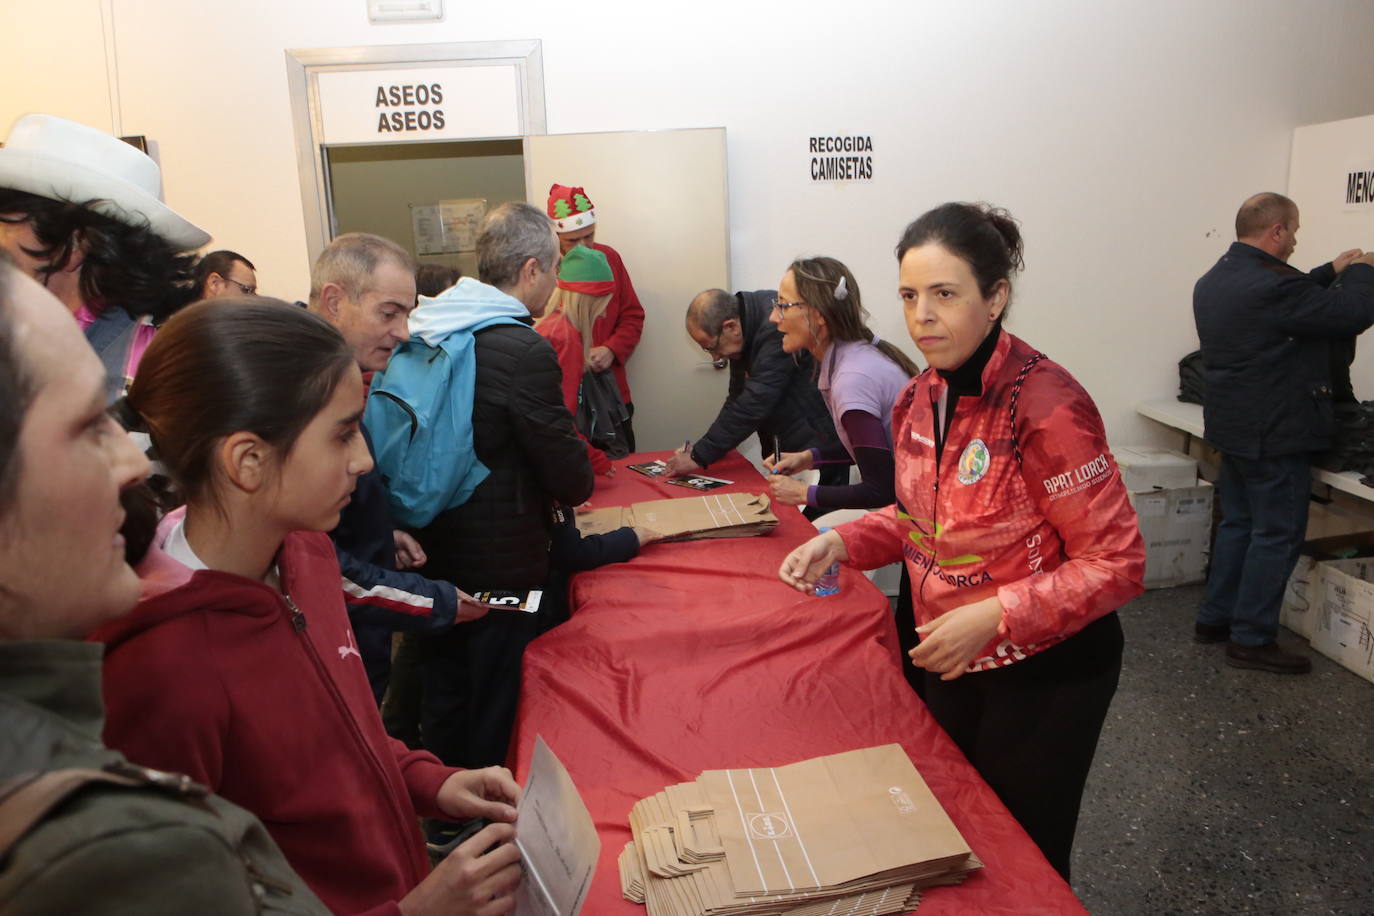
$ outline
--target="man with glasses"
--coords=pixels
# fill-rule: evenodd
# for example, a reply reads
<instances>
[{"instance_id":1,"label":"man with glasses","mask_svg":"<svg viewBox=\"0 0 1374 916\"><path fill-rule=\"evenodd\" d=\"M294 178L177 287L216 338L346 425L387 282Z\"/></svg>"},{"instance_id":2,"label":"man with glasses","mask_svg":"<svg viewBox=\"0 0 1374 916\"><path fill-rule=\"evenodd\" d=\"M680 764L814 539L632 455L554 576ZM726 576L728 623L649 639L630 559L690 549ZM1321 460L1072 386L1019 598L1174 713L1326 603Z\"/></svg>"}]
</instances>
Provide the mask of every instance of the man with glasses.
<instances>
[{"instance_id":1,"label":"man with glasses","mask_svg":"<svg viewBox=\"0 0 1374 916\"><path fill-rule=\"evenodd\" d=\"M778 303L776 290L742 291L734 294L711 288L693 297L686 314L687 334L714 360L723 360L729 365L730 379L727 397L715 421L701 437L678 451L667 462L668 474L679 475L709 467L753 433L757 432L763 455L772 454L774 450L797 451L837 440L833 422L814 381L813 360L804 350L790 355L783 351L781 333L768 317L775 307L787 308L791 303ZM826 466L821 471L821 485L847 484L848 466Z\"/></svg>"},{"instance_id":2,"label":"man with glasses","mask_svg":"<svg viewBox=\"0 0 1374 916\"><path fill-rule=\"evenodd\" d=\"M195 288L198 299L208 299L232 296L252 296L257 294L257 282L254 265L240 254L227 250L219 250L205 255L197 264L195 278Z\"/></svg>"}]
</instances>

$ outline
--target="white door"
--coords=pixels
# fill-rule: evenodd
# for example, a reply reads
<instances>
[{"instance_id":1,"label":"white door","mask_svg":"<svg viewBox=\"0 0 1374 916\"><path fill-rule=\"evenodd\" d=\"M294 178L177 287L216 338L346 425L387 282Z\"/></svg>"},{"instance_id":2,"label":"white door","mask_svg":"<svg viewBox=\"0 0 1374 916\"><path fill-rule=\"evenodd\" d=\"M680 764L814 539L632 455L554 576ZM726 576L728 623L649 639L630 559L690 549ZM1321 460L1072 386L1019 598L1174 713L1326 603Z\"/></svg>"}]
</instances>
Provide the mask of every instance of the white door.
<instances>
[{"instance_id":1,"label":"white door","mask_svg":"<svg viewBox=\"0 0 1374 916\"><path fill-rule=\"evenodd\" d=\"M1374 115L1296 128L1291 152L1288 194L1299 207L1301 229L1291 263L1304 270L1311 270L1350 248L1374 249L1374 196L1366 186L1374 166ZM1358 339L1357 356L1351 371L1354 394L1360 400L1374 399L1374 338L1367 332Z\"/></svg>"},{"instance_id":2,"label":"white door","mask_svg":"<svg viewBox=\"0 0 1374 916\"><path fill-rule=\"evenodd\" d=\"M724 128L705 129L527 136L525 158L529 201L543 211L551 185L584 186L597 211L596 242L611 246L621 254L646 313L643 338L626 368L636 410L633 424L640 451L674 448L705 431L725 398L728 372L716 369L685 332L685 311L693 295L707 288L729 289L727 189Z\"/></svg>"}]
</instances>

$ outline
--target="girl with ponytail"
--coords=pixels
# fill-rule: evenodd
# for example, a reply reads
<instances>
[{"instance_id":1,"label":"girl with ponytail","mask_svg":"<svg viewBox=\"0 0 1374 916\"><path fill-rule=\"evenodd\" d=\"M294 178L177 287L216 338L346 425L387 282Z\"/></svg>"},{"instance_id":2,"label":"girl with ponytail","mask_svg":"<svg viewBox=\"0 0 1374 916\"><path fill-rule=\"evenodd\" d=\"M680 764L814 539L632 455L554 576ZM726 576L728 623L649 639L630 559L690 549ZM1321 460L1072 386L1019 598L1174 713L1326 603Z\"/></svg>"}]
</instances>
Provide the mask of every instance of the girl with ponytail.
<instances>
[{"instance_id":1,"label":"girl with ponytail","mask_svg":"<svg viewBox=\"0 0 1374 916\"><path fill-rule=\"evenodd\" d=\"M469 913L510 897L520 874L512 838L518 787L504 768L457 771L386 736L345 609L342 578L328 534L372 460L359 430L364 391L354 352L335 328L313 313L265 297L201 302L172 316L147 350L126 400L126 420L142 426L186 505L164 517L138 570L143 599L131 615L102 627L93 638L106 644L104 687L109 709L105 735L112 746L151 766L184 773L260 816L294 868L333 912ZM431 872L418 816L494 820Z\"/></svg>"}]
</instances>

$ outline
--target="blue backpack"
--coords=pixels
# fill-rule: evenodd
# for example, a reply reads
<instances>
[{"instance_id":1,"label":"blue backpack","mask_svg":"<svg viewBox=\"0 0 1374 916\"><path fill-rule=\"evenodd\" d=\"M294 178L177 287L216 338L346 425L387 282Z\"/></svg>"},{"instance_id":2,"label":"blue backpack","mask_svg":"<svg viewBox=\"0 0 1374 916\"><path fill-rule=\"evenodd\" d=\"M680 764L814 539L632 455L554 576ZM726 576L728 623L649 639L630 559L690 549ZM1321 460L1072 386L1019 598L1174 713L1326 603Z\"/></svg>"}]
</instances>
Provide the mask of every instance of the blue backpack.
<instances>
[{"instance_id":1,"label":"blue backpack","mask_svg":"<svg viewBox=\"0 0 1374 916\"><path fill-rule=\"evenodd\" d=\"M525 324L509 317L494 317L461 332L451 333L433 347L416 335L396 347L385 370L374 375L363 420L373 441L376 465L386 484L393 517L404 526L416 528L427 526L438 513L463 504L490 472L476 457L473 445L472 415L475 374L474 331L499 324Z\"/></svg>"}]
</instances>

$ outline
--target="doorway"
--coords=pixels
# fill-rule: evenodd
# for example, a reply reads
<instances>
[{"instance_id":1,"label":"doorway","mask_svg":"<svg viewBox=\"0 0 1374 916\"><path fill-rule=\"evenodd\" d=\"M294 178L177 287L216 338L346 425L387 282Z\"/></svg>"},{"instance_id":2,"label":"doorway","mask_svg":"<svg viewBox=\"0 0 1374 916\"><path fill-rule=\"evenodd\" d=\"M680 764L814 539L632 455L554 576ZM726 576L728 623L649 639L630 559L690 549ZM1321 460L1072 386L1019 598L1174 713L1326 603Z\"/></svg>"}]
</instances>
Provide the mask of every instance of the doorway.
<instances>
[{"instance_id":1,"label":"doorway","mask_svg":"<svg viewBox=\"0 0 1374 916\"><path fill-rule=\"evenodd\" d=\"M522 140L479 141L327 147L324 151L334 235L357 231L373 233L395 241L412 252L421 264L432 263L457 268L466 276L476 276L476 260L469 233L443 231L448 210L464 211L463 204L472 204L467 209L478 213L508 201L526 200L524 152Z\"/></svg>"},{"instance_id":2,"label":"doorway","mask_svg":"<svg viewBox=\"0 0 1374 916\"><path fill-rule=\"evenodd\" d=\"M547 135L545 123L541 46L538 40L287 51L308 250L312 261L335 234L365 230L393 239L426 261L456 265L466 276L477 273L471 246L434 243L430 209L449 204L473 224L480 213L506 200L524 200L543 210L551 182L586 188L598 211L597 241L621 252L646 315L641 341L626 367L635 405L636 439L642 450L670 449L705 432L726 396L727 374L716 369L685 333L683 316L693 294L710 287L730 288L725 129L695 128L662 131Z\"/></svg>"}]
</instances>

